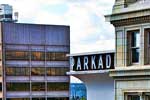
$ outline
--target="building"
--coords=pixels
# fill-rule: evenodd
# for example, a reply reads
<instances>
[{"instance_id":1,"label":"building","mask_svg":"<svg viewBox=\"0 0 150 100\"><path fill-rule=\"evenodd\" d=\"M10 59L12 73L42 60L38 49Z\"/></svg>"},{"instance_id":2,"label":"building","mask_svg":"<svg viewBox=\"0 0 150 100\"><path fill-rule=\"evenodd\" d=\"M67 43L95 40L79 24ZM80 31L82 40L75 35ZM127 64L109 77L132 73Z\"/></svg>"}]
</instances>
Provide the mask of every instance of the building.
<instances>
[{"instance_id":1,"label":"building","mask_svg":"<svg viewBox=\"0 0 150 100\"><path fill-rule=\"evenodd\" d=\"M101 52L91 52L85 53L71 54L67 56L70 56L70 71L66 73L69 75L72 75L78 78L85 84L87 92L87 100L114 100L114 82L113 78L109 76L109 71L115 67L114 64L114 56L115 52L113 51L105 51ZM71 91L73 91L72 89Z\"/></svg>"},{"instance_id":2,"label":"building","mask_svg":"<svg viewBox=\"0 0 150 100\"><path fill-rule=\"evenodd\" d=\"M86 92L86 88L84 84L82 83L71 83L70 86L70 93L71 91L70 96L70 100L78 100L76 99L84 100L88 100L86 99L87 95Z\"/></svg>"},{"instance_id":3,"label":"building","mask_svg":"<svg viewBox=\"0 0 150 100\"><path fill-rule=\"evenodd\" d=\"M66 58L66 54L70 53L70 31L69 26L57 25L49 25L29 24L17 23L1 22L0 25L0 66L1 64L0 71L1 75L0 80L1 84L0 89L1 89L0 96L1 100L69 100L69 84L70 80L66 73L69 69L69 60L67 56Z\"/></svg>"},{"instance_id":4,"label":"building","mask_svg":"<svg viewBox=\"0 0 150 100\"><path fill-rule=\"evenodd\" d=\"M149 50L150 42L150 1L148 0L116 0L114 5L112 14L106 16L106 19L111 22L114 26L115 27L116 45L116 62L115 69L110 71L110 76L114 78L115 82L114 88L115 90L115 100L150 100L150 48Z\"/></svg>"},{"instance_id":5,"label":"building","mask_svg":"<svg viewBox=\"0 0 150 100\"><path fill-rule=\"evenodd\" d=\"M13 20L13 10L12 6L11 6L7 4L1 4L0 7L0 21L5 21L9 22L7 21L12 22Z\"/></svg>"}]
</instances>

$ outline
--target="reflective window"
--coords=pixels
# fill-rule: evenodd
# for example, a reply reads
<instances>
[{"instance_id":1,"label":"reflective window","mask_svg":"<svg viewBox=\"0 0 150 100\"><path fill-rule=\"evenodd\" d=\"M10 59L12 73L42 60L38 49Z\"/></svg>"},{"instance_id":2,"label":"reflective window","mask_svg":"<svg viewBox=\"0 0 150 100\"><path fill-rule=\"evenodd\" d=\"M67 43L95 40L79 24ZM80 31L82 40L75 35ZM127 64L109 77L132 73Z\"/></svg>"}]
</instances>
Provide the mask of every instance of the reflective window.
<instances>
[{"instance_id":1,"label":"reflective window","mask_svg":"<svg viewBox=\"0 0 150 100\"><path fill-rule=\"evenodd\" d=\"M29 76L30 74L30 69L27 67L6 67L6 75L11 76Z\"/></svg>"},{"instance_id":2,"label":"reflective window","mask_svg":"<svg viewBox=\"0 0 150 100\"><path fill-rule=\"evenodd\" d=\"M37 82L36 83L32 83L32 91L45 91L45 83Z\"/></svg>"},{"instance_id":3,"label":"reflective window","mask_svg":"<svg viewBox=\"0 0 150 100\"><path fill-rule=\"evenodd\" d=\"M69 89L69 83L47 83L47 91L68 91Z\"/></svg>"},{"instance_id":4,"label":"reflective window","mask_svg":"<svg viewBox=\"0 0 150 100\"><path fill-rule=\"evenodd\" d=\"M30 84L28 83L6 83L6 90L9 91L29 91L30 89Z\"/></svg>"},{"instance_id":5,"label":"reflective window","mask_svg":"<svg viewBox=\"0 0 150 100\"><path fill-rule=\"evenodd\" d=\"M35 68L31 68L31 75L36 75L41 76L45 75L45 68L39 68L33 67Z\"/></svg>"},{"instance_id":6,"label":"reflective window","mask_svg":"<svg viewBox=\"0 0 150 100\"><path fill-rule=\"evenodd\" d=\"M40 62L40 60L44 61L45 59L45 53L43 52L31 52L31 60L39 60Z\"/></svg>"},{"instance_id":7,"label":"reflective window","mask_svg":"<svg viewBox=\"0 0 150 100\"><path fill-rule=\"evenodd\" d=\"M66 72L69 71L69 68L65 67L48 67L50 68L46 68L46 72L48 76L62 76L66 75Z\"/></svg>"},{"instance_id":8,"label":"reflective window","mask_svg":"<svg viewBox=\"0 0 150 100\"><path fill-rule=\"evenodd\" d=\"M6 55L6 60L29 60L29 53L25 51L6 51L5 57Z\"/></svg>"},{"instance_id":9,"label":"reflective window","mask_svg":"<svg viewBox=\"0 0 150 100\"><path fill-rule=\"evenodd\" d=\"M46 55L46 60L49 61L66 61L70 59L65 55L68 53L60 52L47 52Z\"/></svg>"}]
</instances>

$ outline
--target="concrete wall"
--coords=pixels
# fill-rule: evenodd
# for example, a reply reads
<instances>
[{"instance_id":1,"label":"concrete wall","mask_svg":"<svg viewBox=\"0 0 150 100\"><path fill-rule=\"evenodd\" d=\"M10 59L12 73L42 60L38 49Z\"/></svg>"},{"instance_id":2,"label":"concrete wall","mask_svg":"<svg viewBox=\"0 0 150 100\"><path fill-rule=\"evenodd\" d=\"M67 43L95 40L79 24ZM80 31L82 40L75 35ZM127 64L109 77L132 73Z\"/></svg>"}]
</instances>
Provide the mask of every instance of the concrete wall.
<instances>
[{"instance_id":1,"label":"concrete wall","mask_svg":"<svg viewBox=\"0 0 150 100\"><path fill-rule=\"evenodd\" d=\"M124 80L116 80L115 84L116 90L116 100L123 100L124 98L125 93L135 92L139 93L137 92L141 93L139 92L148 92L149 94L150 90L150 87L149 82L150 84L150 79L149 79L143 78L145 79L131 79L133 80L130 79L122 81Z\"/></svg>"},{"instance_id":2,"label":"concrete wall","mask_svg":"<svg viewBox=\"0 0 150 100\"><path fill-rule=\"evenodd\" d=\"M114 100L115 96L114 98L114 82L112 78L111 77L110 78L108 74L104 73L100 73L96 74L88 74L80 75L76 75L74 76L78 78L82 81L83 81L86 86L87 92L87 100Z\"/></svg>"}]
</instances>

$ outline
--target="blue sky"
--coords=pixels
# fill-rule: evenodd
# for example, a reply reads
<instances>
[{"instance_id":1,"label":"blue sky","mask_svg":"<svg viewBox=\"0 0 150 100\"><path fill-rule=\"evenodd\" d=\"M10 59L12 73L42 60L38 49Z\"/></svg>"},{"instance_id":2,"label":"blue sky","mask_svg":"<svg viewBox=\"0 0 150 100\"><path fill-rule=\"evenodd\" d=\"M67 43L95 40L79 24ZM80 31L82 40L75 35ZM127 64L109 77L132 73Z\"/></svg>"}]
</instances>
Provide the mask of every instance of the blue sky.
<instances>
[{"instance_id":1,"label":"blue sky","mask_svg":"<svg viewBox=\"0 0 150 100\"><path fill-rule=\"evenodd\" d=\"M92 52L97 51L110 50L114 50L115 48L115 39L114 28L109 22L105 22L105 20L104 15L111 14L112 7L114 3L115 0L0 0L0 4L9 4L13 6L14 11L20 12L19 13L19 22L22 23L28 23L47 24L70 25L71 33L70 32L71 38L71 53ZM78 82L80 81L74 78L71 78L72 83L73 82Z\"/></svg>"},{"instance_id":2,"label":"blue sky","mask_svg":"<svg viewBox=\"0 0 150 100\"><path fill-rule=\"evenodd\" d=\"M32 23L47 24L70 25L71 33L71 53L91 52L94 51L110 50L114 50L115 45L114 34L114 29L113 27L109 22L105 22L104 14L105 15L110 14L115 0L0 0L0 4L2 4L6 3L12 5L15 11L19 12L19 22L24 23Z\"/></svg>"}]
</instances>

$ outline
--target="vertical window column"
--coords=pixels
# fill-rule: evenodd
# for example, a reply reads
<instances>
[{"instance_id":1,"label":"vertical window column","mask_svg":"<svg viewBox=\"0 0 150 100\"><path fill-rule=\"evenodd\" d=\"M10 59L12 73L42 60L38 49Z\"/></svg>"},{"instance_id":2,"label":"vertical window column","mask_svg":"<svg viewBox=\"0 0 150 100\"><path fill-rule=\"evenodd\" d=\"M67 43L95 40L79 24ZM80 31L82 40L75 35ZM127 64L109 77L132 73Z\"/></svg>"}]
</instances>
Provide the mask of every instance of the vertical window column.
<instances>
[{"instance_id":1,"label":"vertical window column","mask_svg":"<svg viewBox=\"0 0 150 100\"><path fill-rule=\"evenodd\" d=\"M139 63L139 54L140 40L140 36L139 31L133 31L131 34L131 40L132 38L131 42L131 46L132 52L131 50L132 54L132 63Z\"/></svg>"},{"instance_id":2,"label":"vertical window column","mask_svg":"<svg viewBox=\"0 0 150 100\"><path fill-rule=\"evenodd\" d=\"M128 31L127 34L127 55L128 65L137 64L139 64L139 60L140 48L140 35L139 30L134 30L132 31Z\"/></svg>"}]
</instances>

